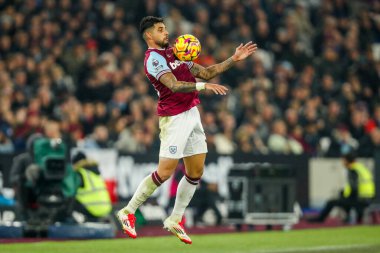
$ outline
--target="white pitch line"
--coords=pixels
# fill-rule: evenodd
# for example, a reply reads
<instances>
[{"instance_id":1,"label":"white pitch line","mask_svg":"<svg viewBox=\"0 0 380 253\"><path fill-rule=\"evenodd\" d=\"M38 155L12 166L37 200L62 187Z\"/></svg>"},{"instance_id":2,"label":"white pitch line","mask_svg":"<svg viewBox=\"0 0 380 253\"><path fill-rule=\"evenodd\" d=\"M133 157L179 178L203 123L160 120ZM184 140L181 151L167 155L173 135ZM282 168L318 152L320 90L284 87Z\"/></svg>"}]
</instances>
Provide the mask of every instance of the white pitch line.
<instances>
[{"instance_id":1,"label":"white pitch line","mask_svg":"<svg viewBox=\"0 0 380 253\"><path fill-rule=\"evenodd\" d=\"M337 245L335 246L324 246L316 247L300 248L296 248L281 250L267 250L255 251L251 253L283 253L292 252L290 253L297 252L302 252L319 251L324 252L332 250L351 249L357 249L369 247L372 245L351 245L349 246Z\"/></svg>"}]
</instances>

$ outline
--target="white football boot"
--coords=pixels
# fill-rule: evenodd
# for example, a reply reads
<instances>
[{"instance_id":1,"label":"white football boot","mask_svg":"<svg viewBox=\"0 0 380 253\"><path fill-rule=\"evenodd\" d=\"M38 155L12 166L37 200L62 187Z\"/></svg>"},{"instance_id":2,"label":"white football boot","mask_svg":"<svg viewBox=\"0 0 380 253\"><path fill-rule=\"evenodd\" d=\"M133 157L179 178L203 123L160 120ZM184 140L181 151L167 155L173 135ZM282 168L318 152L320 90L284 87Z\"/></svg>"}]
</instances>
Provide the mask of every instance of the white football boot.
<instances>
[{"instance_id":1,"label":"white football boot","mask_svg":"<svg viewBox=\"0 0 380 253\"><path fill-rule=\"evenodd\" d=\"M192 244L192 240L191 239L186 233L184 227L183 221L177 223L171 220L169 216L164 222L164 229L165 229L170 232L177 236L180 240L186 244Z\"/></svg>"}]
</instances>

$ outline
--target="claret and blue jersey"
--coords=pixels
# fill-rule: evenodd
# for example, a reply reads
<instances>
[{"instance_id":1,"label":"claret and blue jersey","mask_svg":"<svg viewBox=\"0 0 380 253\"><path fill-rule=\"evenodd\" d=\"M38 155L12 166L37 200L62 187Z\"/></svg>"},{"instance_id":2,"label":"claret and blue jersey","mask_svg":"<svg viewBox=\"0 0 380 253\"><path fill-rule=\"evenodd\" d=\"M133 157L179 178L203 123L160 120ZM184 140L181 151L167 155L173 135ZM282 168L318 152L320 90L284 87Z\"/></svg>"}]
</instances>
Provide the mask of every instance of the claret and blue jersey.
<instances>
[{"instance_id":1,"label":"claret and blue jersey","mask_svg":"<svg viewBox=\"0 0 380 253\"><path fill-rule=\"evenodd\" d=\"M195 77L191 74L190 70L194 63L192 62L186 62L177 60L173 53L172 48L160 49L155 49L149 48L145 54L144 66L146 75L156 90L159 96L157 108L157 112L159 116L171 116L179 114L190 109L200 103L198 91L183 93L173 93L170 89L160 82L160 77L170 71L176 77L178 81L196 82Z\"/></svg>"}]
</instances>

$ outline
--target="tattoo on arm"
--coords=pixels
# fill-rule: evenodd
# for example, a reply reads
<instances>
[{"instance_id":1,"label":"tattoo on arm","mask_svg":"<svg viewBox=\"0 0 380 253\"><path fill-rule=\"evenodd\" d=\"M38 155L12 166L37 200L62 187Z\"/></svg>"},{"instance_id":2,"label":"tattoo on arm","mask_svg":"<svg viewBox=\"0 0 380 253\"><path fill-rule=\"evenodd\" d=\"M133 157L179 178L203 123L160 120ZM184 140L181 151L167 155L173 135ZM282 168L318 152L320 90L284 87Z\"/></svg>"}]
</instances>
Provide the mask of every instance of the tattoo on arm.
<instances>
[{"instance_id":1,"label":"tattoo on arm","mask_svg":"<svg viewBox=\"0 0 380 253\"><path fill-rule=\"evenodd\" d=\"M206 68L198 64L194 64L192 68L190 70L192 74L196 77L201 78L205 80L209 80L232 67L234 64L234 62L231 57L226 60L218 64L213 65Z\"/></svg>"},{"instance_id":2,"label":"tattoo on arm","mask_svg":"<svg viewBox=\"0 0 380 253\"><path fill-rule=\"evenodd\" d=\"M166 86L173 92L191 92L196 90L196 83L190 82L178 81L175 76L171 73L166 73L160 77L160 82L164 84Z\"/></svg>"}]
</instances>

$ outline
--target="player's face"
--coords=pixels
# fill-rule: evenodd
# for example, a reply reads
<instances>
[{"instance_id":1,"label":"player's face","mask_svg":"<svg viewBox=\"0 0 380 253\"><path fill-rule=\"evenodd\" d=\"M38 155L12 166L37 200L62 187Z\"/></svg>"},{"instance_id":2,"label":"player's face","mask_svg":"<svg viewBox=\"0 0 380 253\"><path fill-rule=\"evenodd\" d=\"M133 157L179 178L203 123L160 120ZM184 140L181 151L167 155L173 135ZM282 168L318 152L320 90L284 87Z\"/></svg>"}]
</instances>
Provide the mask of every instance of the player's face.
<instances>
[{"instance_id":1,"label":"player's face","mask_svg":"<svg viewBox=\"0 0 380 253\"><path fill-rule=\"evenodd\" d=\"M169 40L168 31L166 30L166 26L162 23L156 23L153 30L152 37L155 43L161 47L164 48L169 46Z\"/></svg>"}]
</instances>

